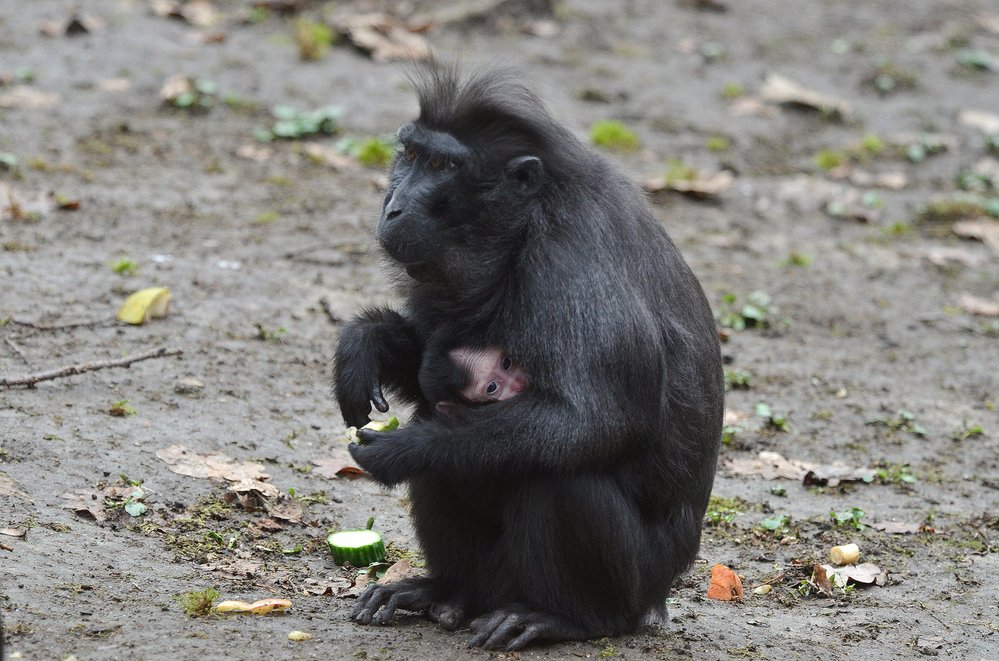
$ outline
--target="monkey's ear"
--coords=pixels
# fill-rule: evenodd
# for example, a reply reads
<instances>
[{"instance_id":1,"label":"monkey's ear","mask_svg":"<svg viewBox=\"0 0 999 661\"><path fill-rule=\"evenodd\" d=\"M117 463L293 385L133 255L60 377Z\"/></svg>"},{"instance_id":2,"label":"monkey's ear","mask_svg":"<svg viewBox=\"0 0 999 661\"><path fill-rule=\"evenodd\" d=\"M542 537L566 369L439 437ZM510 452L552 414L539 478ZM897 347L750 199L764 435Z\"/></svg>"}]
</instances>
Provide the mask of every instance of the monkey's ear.
<instances>
[{"instance_id":1,"label":"monkey's ear","mask_svg":"<svg viewBox=\"0 0 999 661\"><path fill-rule=\"evenodd\" d=\"M524 196L530 196L540 190L543 182L543 168L542 161L534 156L519 156L508 161L505 167L505 174L507 181L511 183L515 190Z\"/></svg>"}]
</instances>

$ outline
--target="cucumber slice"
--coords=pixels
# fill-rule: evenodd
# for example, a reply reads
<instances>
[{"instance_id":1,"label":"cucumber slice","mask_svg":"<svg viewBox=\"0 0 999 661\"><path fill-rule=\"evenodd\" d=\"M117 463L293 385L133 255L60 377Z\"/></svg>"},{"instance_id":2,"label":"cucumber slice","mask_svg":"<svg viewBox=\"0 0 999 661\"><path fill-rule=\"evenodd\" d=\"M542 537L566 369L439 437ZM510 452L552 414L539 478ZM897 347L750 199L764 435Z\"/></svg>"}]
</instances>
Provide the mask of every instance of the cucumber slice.
<instances>
[{"instance_id":1,"label":"cucumber slice","mask_svg":"<svg viewBox=\"0 0 999 661\"><path fill-rule=\"evenodd\" d=\"M399 427L399 422L396 416L393 416L387 420L382 421L374 420L363 426L362 429L368 429L379 432L393 431ZM360 443L361 441L357 434L357 427L347 427L346 440L350 442L355 442Z\"/></svg>"},{"instance_id":2,"label":"cucumber slice","mask_svg":"<svg viewBox=\"0 0 999 661\"><path fill-rule=\"evenodd\" d=\"M372 530L362 529L364 530L347 530L330 534L326 539L336 564L341 565L348 562L353 566L358 568L365 567L374 562L381 562L385 560L386 554L384 545L380 534Z\"/></svg>"}]
</instances>

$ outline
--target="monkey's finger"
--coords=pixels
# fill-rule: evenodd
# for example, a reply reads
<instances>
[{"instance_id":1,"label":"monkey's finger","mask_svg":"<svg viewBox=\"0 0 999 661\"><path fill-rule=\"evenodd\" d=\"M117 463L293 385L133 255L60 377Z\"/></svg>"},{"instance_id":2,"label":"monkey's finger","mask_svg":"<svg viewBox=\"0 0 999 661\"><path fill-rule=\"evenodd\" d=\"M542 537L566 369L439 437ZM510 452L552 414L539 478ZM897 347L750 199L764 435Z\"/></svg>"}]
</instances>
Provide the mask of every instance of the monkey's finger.
<instances>
[{"instance_id":1,"label":"monkey's finger","mask_svg":"<svg viewBox=\"0 0 999 661\"><path fill-rule=\"evenodd\" d=\"M372 389L371 396L371 400L374 404L377 410L383 413L387 412L389 410L389 406L383 395L380 385L376 384Z\"/></svg>"},{"instance_id":2,"label":"monkey's finger","mask_svg":"<svg viewBox=\"0 0 999 661\"><path fill-rule=\"evenodd\" d=\"M389 597L389 591L380 586L373 586L372 593L360 611L353 615L353 620L361 624L370 624L375 613L385 604Z\"/></svg>"},{"instance_id":3,"label":"monkey's finger","mask_svg":"<svg viewBox=\"0 0 999 661\"><path fill-rule=\"evenodd\" d=\"M409 596L408 593L402 593L396 592L378 612L372 617L372 622L376 624L386 624L393 616L400 603L403 596Z\"/></svg>"},{"instance_id":4,"label":"monkey's finger","mask_svg":"<svg viewBox=\"0 0 999 661\"><path fill-rule=\"evenodd\" d=\"M467 644L471 647L481 647L496 629L506 616L504 612L496 612L479 618L470 623L469 627L476 635L471 638Z\"/></svg>"},{"instance_id":5,"label":"monkey's finger","mask_svg":"<svg viewBox=\"0 0 999 661\"><path fill-rule=\"evenodd\" d=\"M535 623L526 626L521 634L509 642L504 649L507 651L515 651L520 649L537 639L545 632L545 626Z\"/></svg>"},{"instance_id":6,"label":"monkey's finger","mask_svg":"<svg viewBox=\"0 0 999 661\"><path fill-rule=\"evenodd\" d=\"M510 613L499 625L482 645L483 649L498 649L506 646L506 642L520 634L524 629L521 616L516 613Z\"/></svg>"},{"instance_id":7,"label":"monkey's finger","mask_svg":"<svg viewBox=\"0 0 999 661\"><path fill-rule=\"evenodd\" d=\"M372 594L378 586L374 585L369 585L359 596L351 613L351 618L353 618L357 615L364 609Z\"/></svg>"}]
</instances>

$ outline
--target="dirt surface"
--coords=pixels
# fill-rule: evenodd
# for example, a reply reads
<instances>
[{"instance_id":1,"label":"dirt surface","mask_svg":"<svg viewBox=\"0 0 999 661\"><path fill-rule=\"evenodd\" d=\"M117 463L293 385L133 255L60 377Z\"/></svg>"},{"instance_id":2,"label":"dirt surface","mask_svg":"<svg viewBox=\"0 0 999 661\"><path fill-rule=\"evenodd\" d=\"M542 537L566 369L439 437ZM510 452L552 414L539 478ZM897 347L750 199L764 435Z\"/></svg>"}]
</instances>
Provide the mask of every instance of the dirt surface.
<instances>
[{"instance_id":1,"label":"dirt surface","mask_svg":"<svg viewBox=\"0 0 999 661\"><path fill-rule=\"evenodd\" d=\"M708 172L732 170L735 182L715 200L657 192L658 211L726 324L735 324L748 294L766 292L766 328L726 329L724 354L749 384L728 394L733 435L724 447L700 557L670 599L670 621L631 637L538 647L513 656L466 649L467 632L447 633L417 616L399 616L391 626L362 628L349 622L351 572L335 567L323 541L329 530L362 526L370 515L397 557L419 560L402 489L387 492L366 479L323 476L342 450L343 424L329 396L329 357L341 323L365 304L393 301L372 237L383 172L348 162L337 170L308 155L307 141L332 150L338 136L255 143L254 130L269 125L271 106L342 107L341 138L389 135L417 109L401 65L378 63L350 46L335 46L318 62L301 62L286 17L249 14L250 2L223 2L210 29L154 14L139 0L77 3L105 25L87 34L42 37L42 23L67 18L65 1L0 2L0 161L0 209L0 379L171 347L184 353L0 391L0 601L8 659L204 658L783 658L999 658L999 405L997 317L973 313L967 294L989 301L999 288L999 246L957 237L955 220L983 220L997 206L996 177L960 181L983 189L976 201L960 205L959 176L988 156L986 135L960 118L962 110L999 111L999 3L978 0L727 3L724 13L677 2L569 0L538 24L525 14L432 24L426 35L439 53L523 67L557 116L585 139L593 121L618 118L638 134L642 148L613 156L637 180L667 172L671 158ZM248 511L227 496L226 481L176 474L158 454L175 445L256 464L280 492ZM853 541L888 577L886 585L818 593L807 582L832 545ZM189 617L176 597L213 586L225 598L291 597L290 612L259 617ZM796 464L785 478L768 479L729 461L756 459L762 450L811 464L867 468L870 480L806 486ZM771 71L850 104L847 117L756 101ZM129 292L152 285L168 286L174 295L168 316L138 327L114 322L114 312ZM159 92L167 76L179 73L215 82L218 103L200 112L164 106ZM709 568L718 562L736 569L747 588L743 603L706 600ZM121 508L132 489L124 480L141 481L147 513L134 518ZM904 175L899 191L866 184L863 173ZM304 2L310 19L363 7ZM438 11L461 3L404 3L403 11ZM829 517L855 507L860 529ZM908 525L906 535L878 529L882 521ZM313 634L309 642L288 641L291 629ZM761 401L773 409L769 419L753 413ZM54 96L4 97L25 89Z\"/></svg>"}]
</instances>

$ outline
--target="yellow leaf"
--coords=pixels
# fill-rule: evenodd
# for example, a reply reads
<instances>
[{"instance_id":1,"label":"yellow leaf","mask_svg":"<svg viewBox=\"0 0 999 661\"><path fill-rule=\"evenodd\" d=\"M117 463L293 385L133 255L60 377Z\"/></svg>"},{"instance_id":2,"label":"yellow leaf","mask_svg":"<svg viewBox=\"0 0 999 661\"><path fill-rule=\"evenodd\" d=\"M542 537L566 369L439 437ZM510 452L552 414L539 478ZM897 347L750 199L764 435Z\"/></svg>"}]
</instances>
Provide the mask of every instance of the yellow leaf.
<instances>
[{"instance_id":1,"label":"yellow leaf","mask_svg":"<svg viewBox=\"0 0 999 661\"><path fill-rule=\"evenodd\" d=\"M117 319L130 324L142 324L152 318L165 317L171 295L169 289L165 287L150 287L138 291L130 295L118 310Z\"/></svg>"}]
</instances>

